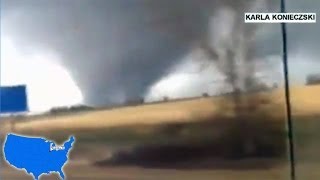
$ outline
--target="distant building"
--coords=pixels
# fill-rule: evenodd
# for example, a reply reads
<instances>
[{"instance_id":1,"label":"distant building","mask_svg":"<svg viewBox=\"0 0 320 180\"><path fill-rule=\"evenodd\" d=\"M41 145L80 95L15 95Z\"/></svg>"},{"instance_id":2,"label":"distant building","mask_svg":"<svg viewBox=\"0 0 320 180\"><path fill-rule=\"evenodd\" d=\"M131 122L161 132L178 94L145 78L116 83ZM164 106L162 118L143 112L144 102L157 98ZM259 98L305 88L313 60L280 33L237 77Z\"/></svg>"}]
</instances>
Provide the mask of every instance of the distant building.
<instances>
[{"instance_id":1,"label":"distant building","mask_svg":"<svg viewBox=\"0 0 320 180\"><path fill-rule=\"evenodd\" d=\"M134 98L127 100L125 104L126 105L137 105L145 103L144 102L144 98Z\"/></svg>"},{"instance_id":2,"label":"distant building","mask_svg":"<svg viewBox=\"0 0 320 180\"><path fill-rule=\"evenodd\" d=\"M209 94L208 93L204 93L203 92L202 97L209 97Z\"/></svg>"},{"instance_id":3,"label":"distant building","mask_svg":"<svg viewBox=\"0 0 320 180\"><path fill-rule=\"evenodd\" d=\"M164 102L169 101L169 97L168 96L164 96L163 99L163 101L166 101Z\"/></svg>"}]
</instances>

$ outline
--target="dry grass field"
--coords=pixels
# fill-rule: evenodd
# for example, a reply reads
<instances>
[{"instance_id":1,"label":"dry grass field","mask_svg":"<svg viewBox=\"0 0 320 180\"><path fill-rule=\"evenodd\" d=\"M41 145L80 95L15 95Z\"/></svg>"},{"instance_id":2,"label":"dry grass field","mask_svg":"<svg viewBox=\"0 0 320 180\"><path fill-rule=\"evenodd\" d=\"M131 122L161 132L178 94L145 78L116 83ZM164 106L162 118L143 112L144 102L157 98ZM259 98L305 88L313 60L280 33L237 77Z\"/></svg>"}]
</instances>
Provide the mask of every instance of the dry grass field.
<instances>
[{"instance_id":1,"label":"dry grass field","mask_svg":"<svg viewBox=\"0 0 320 180\"><path fill-rule=\"evenodd\" d=\"M245 133L241 131L230 135L231 139L220 139L219 134L225 134L224 131L230 131L227 127L233 125L229 118L221 118L226 121L221 123L219 117L233 117L232 98L227 96L220 96L188 100L119 108L75 113L66 115L46 116L41 116L15 120L5 119L0 122L0 132L3 138L5 133L12 132L28 135L41 135L60 142L66 139L69 134L76 134L77 142L71 154L71 161L65 168L68 179L77 179L144 180L166 179L170 180L187 179L192 180L203 179L232 180L236 179L243 180L289 180L288 158L260 160L253 159L235 161L238 168L197 168L193 169L165 168L145 168L137 165L115 166L94 166L93 163L110 157L112 152L136 146L135 142L144 145L148 142L155 144L175 144L181 142L188 142L192 145L208 137L212 140L216 137L223 142L222 145L237 141L238 136ZM320 175L317 170L320 166L318 154L320 147L320 143L318 143L320 122L317 118L320 114L320 86L291 87L291 97L295 126L296 150L298 162L297 168L300 179L318 179ZM266 118L271 123L281 124L277 130L285 133L285 109L283 89L277 89L273 91L242 96L260 107L252 111L253 120ZM278 136L276 131L271 131L264 134L263 130L267 124L256 127L250 135L262 136L258 140L268 144L284 142L283 136ZM6 180L14 179L18 180L27 179L24 171L17 171L5 164L0 170L0 178ZM263 163L274 160L281 162L267 167L260 167ZM43 179L58 179L55 175L41 177ZM227 150L233 147L238 148L233 146L226 146ZM268 114L265 118L261 112ZM182 129L179 123L185 124ZM268 134L272 137L263 137ZM15 122L13 127L10 122ZM246 168L250 164L254 166ZM126 141L130 139L135 141Z\"/></svg>"},{"instance_id":2,"label":"dry grass field","mask_svg":"<svg viewBox=\"0 0 320 180\"><path fill-rule=\"evenodd\" d=\"M183 101L162 103L158 104L144 105L132 107L125 107L109 110L103 110L81 113L77 113L69 115L45 116L42 118L24 120L21 120L15 124L14 131L18 133L21 132L26 133L37 132L37 134L47 133L51 131L64 131L71 132L96 130L119 126L142 124L147 125L153 125L166 123L189 122L212 118L219 113L228 116L232 116L230 101L230 97L211 97L209 98L201 98L194 100L189 100ZM294 116L307 116L311 114L320 114L320 86L302 86L291 88L291 98ZM271 111L272 111L272 116L279 117L285 117L284 110L285 106L284 101L284 93L282 89L277 89L270 93L268 92L251 95L247 95L243 98L249 98L253 99L259 103L259 99L267 97L272 102L258 107ZM10 124L4 122L1 126L0 132L8 132L11 128ZM225 104L221 110L221 104Z\"/></svg>"},{"instance_id":3,"label":"dry grass field","mask_svg":"<svg viewBox=\"0 0 320 180\"><path fill-rule=\"evenodd\" d=\"M120 168L116 167L110 167L102 168L90 166L82 164L75 164L69 163L65 168L65 173L68 179L83 180L165 180L212 180L212 179L219 180L255 180L259 179L264 180L289 180L288 172L288 168L284 166L265 170L260 169L258 170L245 170L241 171L227 170L194 170L190 171L186 170L177 170L173 169L169 170L163 169L145 169L137 167L124 167ZM17 172L14 168L5 166L7 167L0 169L0 173L1 179L6 180L32 180L31 176L26 176L25 172L21 171ZM57 180L58 176L55 174L50 175L45 175L40 178L42 180Z\"/></svg>"}]
</instances>

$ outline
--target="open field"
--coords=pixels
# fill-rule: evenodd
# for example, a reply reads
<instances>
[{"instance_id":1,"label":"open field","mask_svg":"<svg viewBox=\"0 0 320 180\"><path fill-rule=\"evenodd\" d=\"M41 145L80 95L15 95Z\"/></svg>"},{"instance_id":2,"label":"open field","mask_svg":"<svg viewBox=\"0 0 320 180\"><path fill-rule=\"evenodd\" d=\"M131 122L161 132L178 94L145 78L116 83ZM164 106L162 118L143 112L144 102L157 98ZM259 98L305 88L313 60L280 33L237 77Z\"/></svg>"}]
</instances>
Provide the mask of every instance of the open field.
<instances>
[{"instance_id":1,"label":"open field","mask_svg":"<svg viewBox=\"0 0 320 180\"><path fill-rule=\"evenodd\" d=\"M222 114L224 116L232 116L230 97L214 97L210 98L202 98L194 100L174 102L170 102L158 104L144 105L132 107L124 107L117 109L93 111L91 112L77 113L69 115L61 115L46 117L45 115L44 118L38 117L34 120L30 119L22 120L18 120L14 127L14 132L32 133L30 132L45 133L52 131L65 131L70 132L95 131L101 129L118 126L138 125L154 125L168 123L190 122L211 119L218 114ZM307 116L311 114L320 114L320 86L291 87L291 98L294 116ZM285 113L284 94L282 89L277 89L270 93L268 92L251 95L245 95L244 98L251 98L260 103L258 99L269 97L272 102L258 106L265 110L272 111L272 116L278 117L276 119L285 117ZM0 132L6 132L11 131L10 123L2 122ZM220 108L221 104L223 104L223 109Z\"/></svg>"},{"instance_id":2,"label":"open field","mask_svg":"<svg viewBox=\"0 0 320 180\"><path fill-rule=\"evenodd\" d=\"M85 164L73 164L71 161L65 168L65 172L67 175L68 179L93 180L148 180L178 180L182 179L187 180L212 180L213 178L216 180L284 180L290 180L289 175L289 169L286 165L274 167L269 169L245 170L232 170L228 169L224 170L191 170L193 171L180 170L150 169L146 169L135 167L124 167L120 168L116 167L111 167L101 168L92 166ZM302 163L297 165L297 170L302 173L298 173L298 179L304 180L305 179L319 179L316 177L320 177L319 165L311 163L310 164ZM18 171L8 165L4 165L0 170L0 177L4 180L32 180L31 176L27 176L24 171ZM41 176L41 180L54 180L59 179L57 175L53 174L49 176Z\"/></svg>"},{"instance_id":3,"label":"open field","mask_svg":"<svg viewBox=\"0 0 320 180\"><path fill-rule=\"evenodd\" d=\"M101 168L88 165L84 164L72 164L72 162L65 167L65 172L67 175L68 179L95 180L141 180L182 180L180 179L189 180L213 180L213 176L215 180L255 180L259 179L268 180L289 180L288 173L288 168L285 166L277 167L265 170L261 169L255 170L209 170L191 170L157 169L145 169L137 167L105 167ZM6 166L0 170L1 179L6 180L32 180L31 176L27 177L23 171L18 172L10 166ZM42 176L40 180L55 180L59 178L55 175L48 176Z\"/></svg>"},{"instance_id":4,"label":"open field","mask_svg":"<svg viewBox=\"0 0 320 180\"><path fill-rule=\"evenodd\" d=\"M9 132L28 135L41 135L62 143L71 134L76 135L77 141L71 155L71 161L65 168L68 179L150 180L164 179L173 180L183 179L192 180L203 179L232 180L236 179L243 180L289 180L289 172L287 155L276 157L265 156L258 153L271 151L280 152L284 150L286 142L284 91L278 88L276 91L243 96L259 105L259 109L251 110L247 124L239 124L231 119L234 115L232 110L231 97L214 97L129 107L124 107L116 109L92 111L48 117L47 116L14 120L14 126L7 120L0 121L0 130L2 134ZM319 140L320 136L320 86L308 86L306 87L294 87L291 92L293 109L294 127L297 163L297 173L299 179L319 179L320 158L319 154L320 146ZM165 152L172 152L175 157L181 156L186 158L190 156L186 151L194 151L189 147L205 146L200 150L203 154L212 149L212 153L199 159L201 152L196 159L191 155L192 161L183 162L190 168L181 168L171 161L164 167L156 166L150 167L140 162L148 162L150 158L162 161L170 157L170 153L165 154L156 149L150 150L150 145L159 147L166 145L174 145L173 149L179 147L180 151L174 154L171 146L166 146ZM243 157L239 159L225 160L224 165L210 165L217 163L215 157L211 157L212 154L224 152L233 153L240 150L240 143L252 142L258 152L254 159ZM134 152L128 155L138 156L138 162L132 161L124 162L129 164L98 166L94 163L111 159L116 152L127 151ZM0 170L0 178L6 180L14 179L18 180L27 179L24 171L17 171L5 164ZM151 156L145 157L135 151L138 147L143 149L142 154L151 152ZM41 177L43 179L57 179L55 175ZM268 167L262 165L272 162ZM204 163L205 169L200 165Z\"/></svg>"},{"instance_id":5,"label":"open field","mask_svg":"<svg viewBox=\"0 0 320 180\"><path fill-rule=\"evenodd\" d=\"M173 169L146 168L135 166L116 166L102 167L94 166L88 161L82 161L81 158L86 159L95 160L104 158L109 148L108 146L103 146L104 142L92 142L89 144L81 142L76 143L75 149L71 154L73 157L70 162L66 165L65 170L68 179L84 179L92 179L125 180L160 180L164 179L171 180L178 180L182 179L191 180L212 180L210 179L221 180L289 180L289 174L288 161L284 160L279 164L265 168L248 168L240 169L224 168L186 169ZM320 134L317 129L320 124L319 120L313 122L310 118L310 126L303 123L296 125L300 128L296 128L296 135L297 141L296 154L298 157L297 164L297 173L298 179L318 179L320 176L319 170L320 166L318 152L320 145L318 139L320 138ZM1 161L0 176L2 180L27 180L32 178L28 176L22 171L18 171L11 167L2 163ZM239 167L247 166L248 163L256 163L256 167L262 164L261 160L256 162L248 160L240 161L236 161ZM44 176L43 175L42 180L52 180L58 177L54 175ZM82 151L75 154L75 151L79 150L80 148Z\"/></svg>"}]
</instances>

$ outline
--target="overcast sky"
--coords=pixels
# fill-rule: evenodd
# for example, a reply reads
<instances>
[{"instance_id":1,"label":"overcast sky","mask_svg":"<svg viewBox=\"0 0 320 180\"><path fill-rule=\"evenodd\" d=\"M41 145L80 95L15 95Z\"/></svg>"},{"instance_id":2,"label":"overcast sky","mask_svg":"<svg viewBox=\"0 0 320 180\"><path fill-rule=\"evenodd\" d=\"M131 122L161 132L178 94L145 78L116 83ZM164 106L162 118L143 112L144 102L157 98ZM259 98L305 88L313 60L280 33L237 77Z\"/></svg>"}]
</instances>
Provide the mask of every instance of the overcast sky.
<instances>
[{"instance_id":1,"label":"overcast sky","mask_svg":"<svg viewBox=\"0 0 320 180\"><path fill-rule=\"evenodd\" d=\"M229 6L238 6L242 10L251 9L241 7L227 1L211 0L159 1L151 5L142 0L14 0L1 0L1 85L27 84L31 103L34 110L43 110L55 106L82 103L86 103L96 106L120 103L130 98L145 97L150 101L164 96L175 97L183 97L200 95L204 92L215 93L220 90L223 85L215 81L223 78L212 62L199 51L196 43L208 32L210 19L215 18L213 25L215 29L215 37L229 36L228 32L235 27L229 24L240 24L236 20L228 19L228 15L217 14L222 9L230 10ZM292 81L296 83L303 83L306 75L310 73L316 73L320 71L319 47L320 37L320 25L316 24L288 25L289 39L289 61ZM270 76L268 81L281 82L281 72L281 42L280 25L260 25L256 32L254 50L259 63L270 68L267 72ZM288 12L320 12L320 1L314 0L299 1L293 0L288 2ZM234 13L243 20L241 11Z\"/></svg>"}]
</instances>

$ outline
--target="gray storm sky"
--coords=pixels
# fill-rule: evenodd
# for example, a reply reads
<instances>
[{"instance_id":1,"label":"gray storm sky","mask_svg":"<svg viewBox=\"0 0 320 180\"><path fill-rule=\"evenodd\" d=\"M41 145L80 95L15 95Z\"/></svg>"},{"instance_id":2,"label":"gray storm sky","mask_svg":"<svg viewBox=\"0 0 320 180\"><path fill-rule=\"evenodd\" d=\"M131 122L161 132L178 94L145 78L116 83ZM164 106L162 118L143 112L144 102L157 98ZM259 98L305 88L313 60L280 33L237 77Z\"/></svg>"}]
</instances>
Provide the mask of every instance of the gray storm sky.
<instances>
[{"instance_id":1,"label":"gray storm sky","mask_svg":"<svg viewBox=\"0 0 320 180\"><path fill-rule=\"evenodd\" d=\"M17 50L26 53L38 51L47 51L57 55L56 62L67 68L75 82L79 87L87 104L102 105L115 103L145 95L149 98L153 94L169 93L168 96L183 96L194 95L208 89L206 82L210 82L218 76L215 71L210 72L204 71L195 76L191 75L181 75L181 72L197 69L201 65L201 61L190 61L190 53L194 47L193 42L200 38L207 31L209 14L217 9L218 5L211 5L216 7L208 7L206 0L164 1L158 1L154 7L148 9L144 0L76 0L72 1L60 0L1 0L1 38L10 38ZM316 73L320 71L319 55L320 25L316 24L294 24L288 26L290 74L294 82L302 83L308 73ZM258 32L256 46L257 59L270 62L273 67L269 74L274 74L273 70L280 71L281 47L280 25L264 25ZM315 12L319 14L320 6L320 1L312 0L303 1L293 0L288 3L288 12ZM158 25L159 21L164 21L168 23ZM280 75L275 77L277 82L281 79ZM176 89L170 90L174 85L178 85Z\"/></svg>"}]
</instances>

